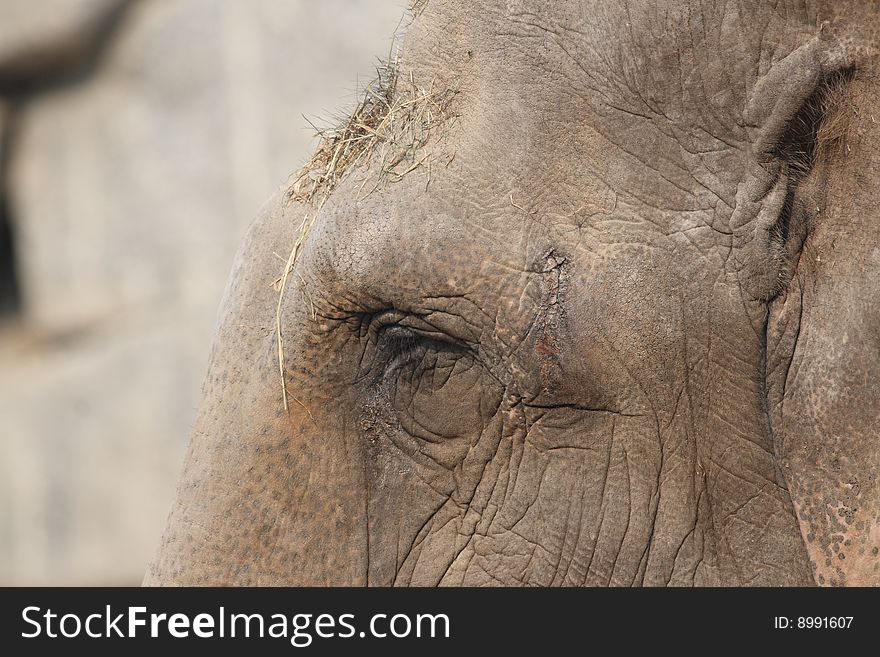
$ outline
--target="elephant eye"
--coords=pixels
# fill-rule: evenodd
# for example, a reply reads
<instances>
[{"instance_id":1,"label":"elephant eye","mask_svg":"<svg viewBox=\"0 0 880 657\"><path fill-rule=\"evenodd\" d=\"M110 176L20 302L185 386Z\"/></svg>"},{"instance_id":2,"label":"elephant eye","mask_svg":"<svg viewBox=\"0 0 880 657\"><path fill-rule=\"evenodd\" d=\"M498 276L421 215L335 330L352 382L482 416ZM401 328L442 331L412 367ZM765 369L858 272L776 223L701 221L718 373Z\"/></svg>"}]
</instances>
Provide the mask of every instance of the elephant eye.
<instances>
[{"instance_id":1,"label":"elephant eye","mask_svg":"<svg viewBox=\"0 0 880 657\"><path fill-rule=\"evenodd\" d=\"M449 356L453 358L470 354L470 349L465 343L433 326L426 318L389 309L371 318L362 334L366 339L361 366L361 375L374 380L382 377L403 367L429 367L435 362L435 356Z\"/></svg>"},{"instance_id":2,"label":"elephant eye","mask_svg":"<svg viewBox=\"0 0 880 657\"><path fill-rule=\"evenodd\" d=\"M421 331L398 325L386 328L382 333L380 339L380 348L387 357L387 367L391 368L416 361L424 361L427 355L442 353L454 355L459 354L463 355L467 353L467 348L451 338Z\"/></svg>"},{"instance_id":3,"label":"elephant eye","mask_svg":"<svg viewBox=\"0 0 880 657\"><path fill-rule=\"evenodd\" d=\"M377 440L386 440L413 460L433 466L441 463L443 472L448 472L466 456L498 409L502 398L500 386L484 366L471 344L437 327L445 319L437 315L413 315L389 310L372 319L363 335L366 349L361 367L361 382L365 385L366 423L377 428Z\"/></svg>"}]
</instances>

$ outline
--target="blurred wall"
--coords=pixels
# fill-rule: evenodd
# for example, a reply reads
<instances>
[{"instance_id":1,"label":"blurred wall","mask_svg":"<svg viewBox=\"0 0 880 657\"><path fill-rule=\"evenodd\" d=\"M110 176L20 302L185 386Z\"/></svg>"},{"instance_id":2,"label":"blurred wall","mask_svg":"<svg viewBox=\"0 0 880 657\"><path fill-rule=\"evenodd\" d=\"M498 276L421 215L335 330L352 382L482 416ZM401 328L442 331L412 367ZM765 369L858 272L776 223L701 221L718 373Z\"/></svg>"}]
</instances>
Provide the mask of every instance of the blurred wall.
<instances>
[{"instance_id":1,"label":"blurred wall","mask_svg":"<svg viewBox=\"0 0 880 657\"><path fill-rule=\"evenodd\" d=\"M137 584L159 538L196 407L217 307L237 243L261 203L311 154L314 134L303 117L328 117L354 102L357 79L368 80L378 57L386 57L405 2L397 0L0 0L0 405L0 584Z\"/></svg>"}]
</instances>

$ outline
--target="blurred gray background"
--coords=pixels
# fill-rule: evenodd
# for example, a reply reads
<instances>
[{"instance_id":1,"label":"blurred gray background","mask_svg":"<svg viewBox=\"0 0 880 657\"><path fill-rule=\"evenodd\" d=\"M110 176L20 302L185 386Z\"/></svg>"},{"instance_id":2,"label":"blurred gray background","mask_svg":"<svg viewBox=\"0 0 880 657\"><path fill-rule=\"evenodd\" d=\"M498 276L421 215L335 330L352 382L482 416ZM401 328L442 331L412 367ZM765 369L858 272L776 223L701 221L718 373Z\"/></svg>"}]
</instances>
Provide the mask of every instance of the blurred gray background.
<instances>
[{"instance_id":1,"label":"blurred gray background","mask_svg":"<svg viewBox=\"0 0 880 657\"><path fill-rule=\"evenodd\" d=\"M319 123L353 105L358 87L369 80L379 57L386 57L406 0L0 0L0 584L137 584L158 542L194 417L218 304L238 241L260 205L308 158L316 143L304 115Z\"/></svg>"}]
</instances>

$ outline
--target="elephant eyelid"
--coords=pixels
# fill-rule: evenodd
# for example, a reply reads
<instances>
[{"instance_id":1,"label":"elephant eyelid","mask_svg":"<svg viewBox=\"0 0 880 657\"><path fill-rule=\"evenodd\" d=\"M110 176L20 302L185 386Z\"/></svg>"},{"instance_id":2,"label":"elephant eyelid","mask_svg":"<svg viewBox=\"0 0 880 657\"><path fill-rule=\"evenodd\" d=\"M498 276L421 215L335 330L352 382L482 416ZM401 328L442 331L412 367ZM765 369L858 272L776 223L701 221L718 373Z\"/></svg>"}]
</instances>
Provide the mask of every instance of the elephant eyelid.
<instances>
[{"instance_id":1,"label":"elephant eyelid","mask_svg":"<svg viewBox=\"0 0 880 657\"><path fill-rule=\"evenodd\" d=\"M429 332L398 325L394 325L385 328L380 334L380 348L398 361L402 358L415 353L422 353L427 350L452 353L469 353L468 348L452 338L436 331Z\"/></svg>"},{"instance_id":2,"label":"elephant eyelid","mask_svg":"<svg viewBox=\"0 0 880 657\"><path fill-rule=\"evenodd\" d=\"M474 354L471 348L463 341L434 326L422 316L392 308L387 308L378 312L361 316L359 333L363 351L359 361L355 381L374 381L403 366L430 367L431 359L425 357L431 354L446 354L454 357Z\"/></svg>"},{"instance_id":3,"label":"elephant eyelid","mask_svg":"<svg viewBox=\"0 0 880 657\"><path fill-rule=\"evenodd\" d=\"M433 325L423 317L416 314L393 309L389 309L375 314L369 320L364 335L379 348L387 348L396 346L400 348L411 347L418 343L424 345L433 346L440 350L465 352L470 351L466 343L462 340Z\"/></svg>"}]
</instances>

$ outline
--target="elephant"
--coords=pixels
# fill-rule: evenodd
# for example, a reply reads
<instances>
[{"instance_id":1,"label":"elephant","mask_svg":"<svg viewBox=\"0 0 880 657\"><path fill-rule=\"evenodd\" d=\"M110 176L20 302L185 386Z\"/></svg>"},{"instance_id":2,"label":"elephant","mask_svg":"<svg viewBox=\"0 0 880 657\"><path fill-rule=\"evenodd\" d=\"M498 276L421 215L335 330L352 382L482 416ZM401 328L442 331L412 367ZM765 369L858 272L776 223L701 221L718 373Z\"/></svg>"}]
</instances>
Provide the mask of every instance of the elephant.
<instances>
[{"instance_id":1,"label":"elephant","mask_svg":"<svg viewBox=\"0 0 880 657\"><path fill-rule=\"evenodd\" d=\"M402 46L345 125L327 133L314 159L264 206L242 243L224 298L200 407L173 508L145 585L495 586L784 586L880 585L880 210L880 6L860 0L559 0L429 0L413 5Z\"/></svg>"}]
</instances>

